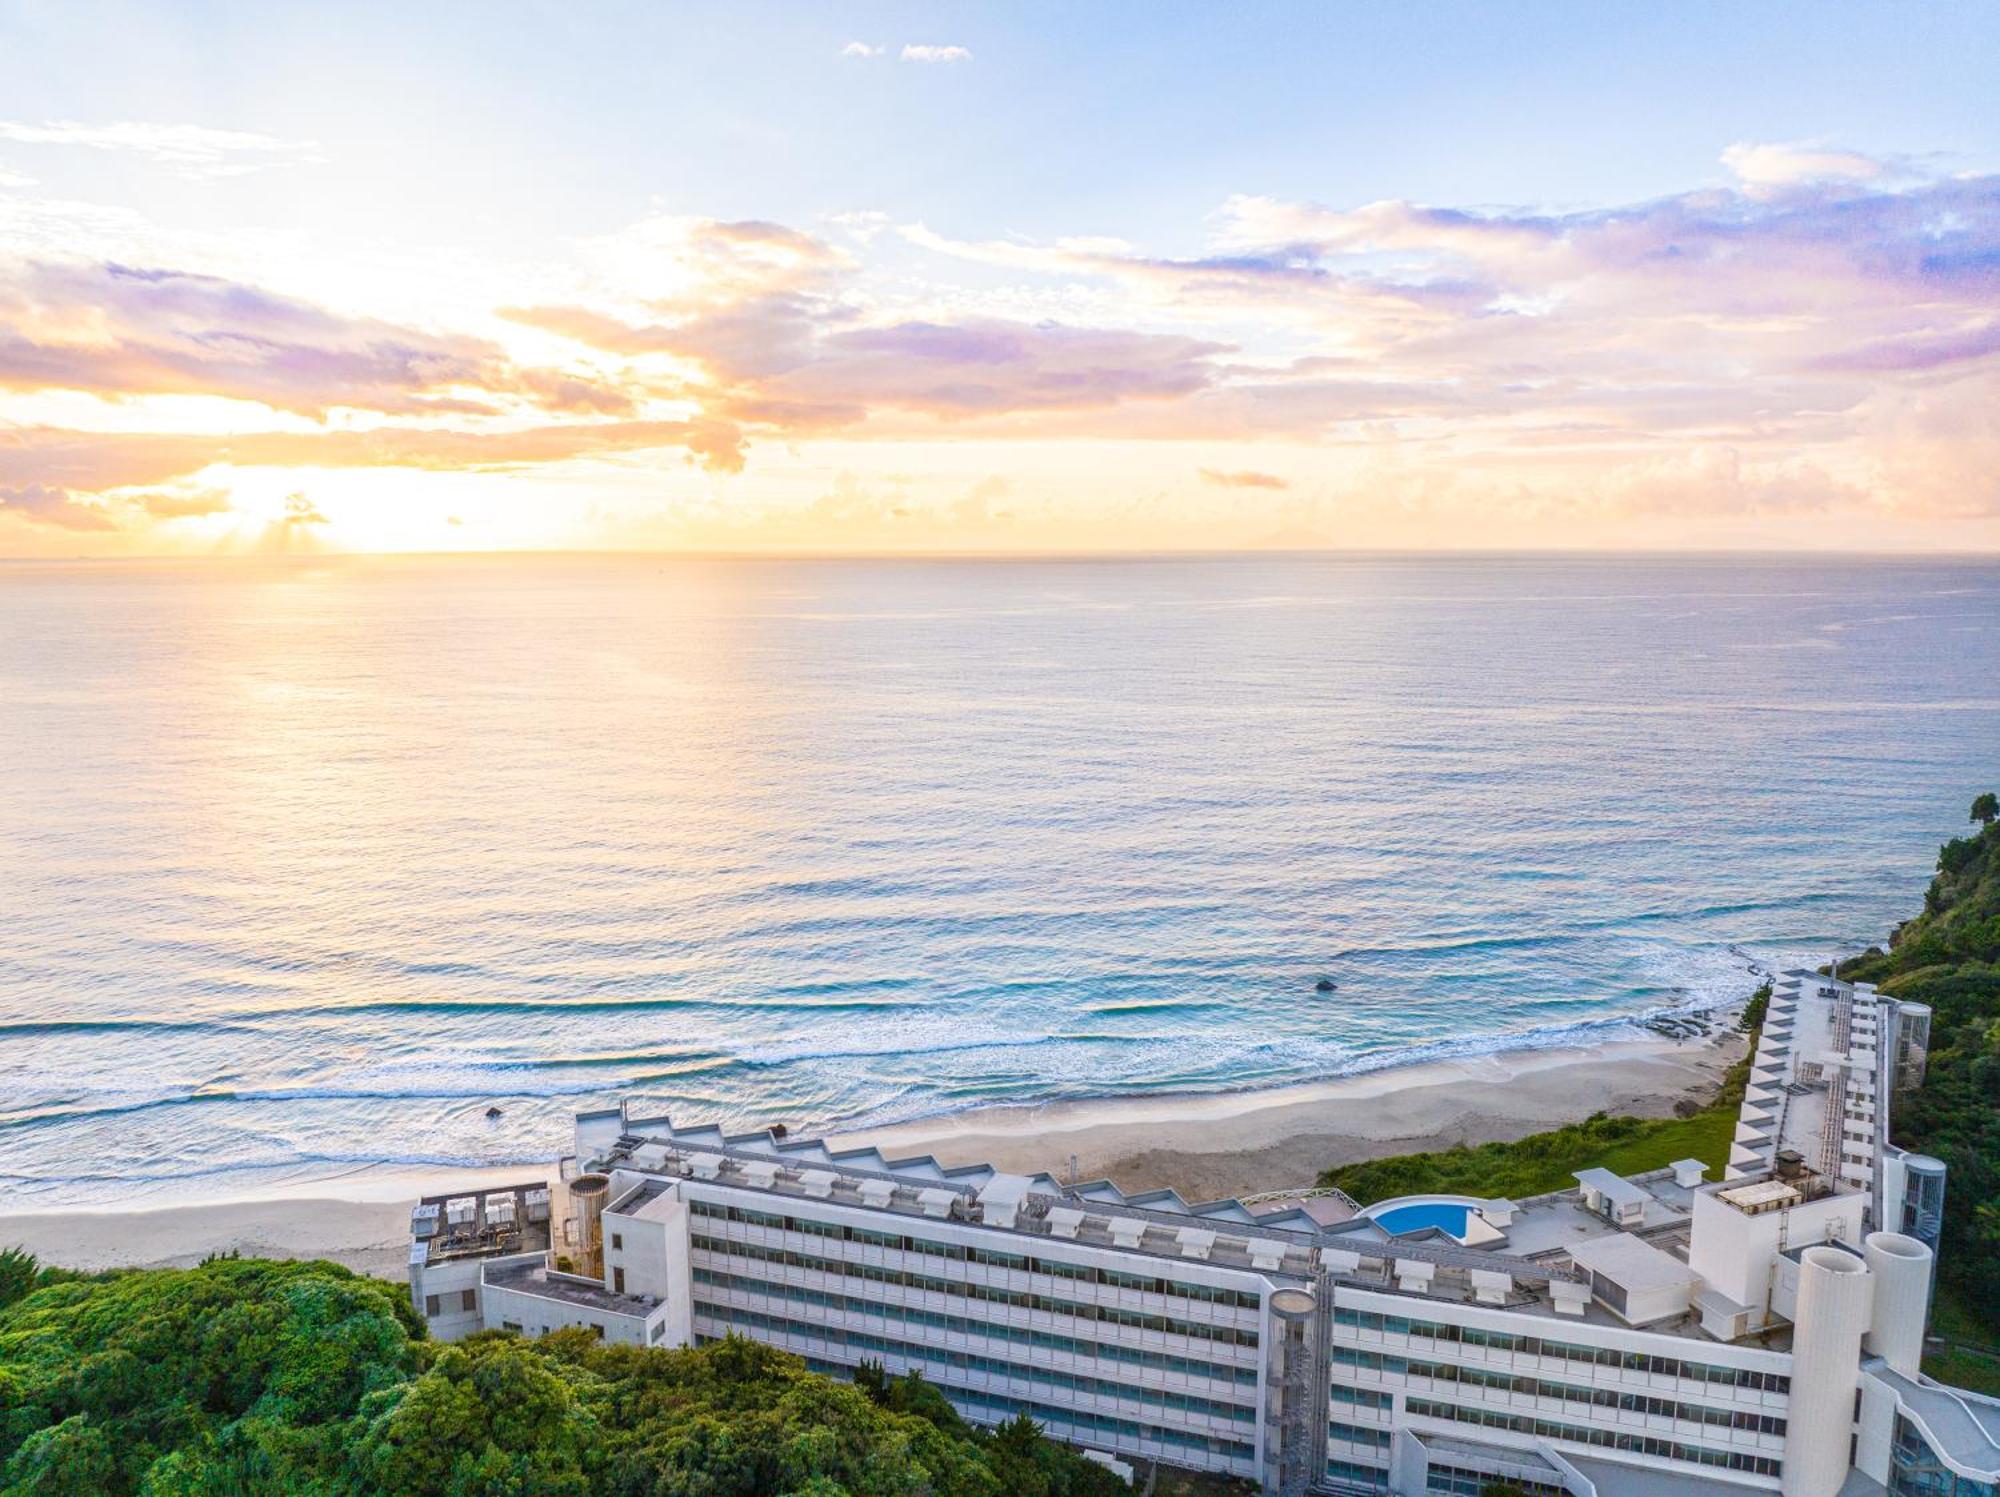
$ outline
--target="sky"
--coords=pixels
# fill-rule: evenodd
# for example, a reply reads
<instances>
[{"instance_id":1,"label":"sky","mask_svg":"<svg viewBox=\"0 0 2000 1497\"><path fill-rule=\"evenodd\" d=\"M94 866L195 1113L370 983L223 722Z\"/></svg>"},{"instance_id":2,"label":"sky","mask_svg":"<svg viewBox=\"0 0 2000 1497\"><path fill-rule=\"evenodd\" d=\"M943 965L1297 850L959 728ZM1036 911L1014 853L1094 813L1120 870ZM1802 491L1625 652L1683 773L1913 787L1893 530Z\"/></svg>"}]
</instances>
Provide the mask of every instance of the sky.
<instances>
[{"instance_id":1,"label":"sky","mask_svg":"<svg viewBox=\"0 0 2000 1497\"><path fill-rule=\"evenodd\" d=\"M0 557L508 549L988 552L1358 547L2000 551L2000 6L1890 4L1653 5L840 3L133 4L0 0Z\"/></svg>"}]
</instances>

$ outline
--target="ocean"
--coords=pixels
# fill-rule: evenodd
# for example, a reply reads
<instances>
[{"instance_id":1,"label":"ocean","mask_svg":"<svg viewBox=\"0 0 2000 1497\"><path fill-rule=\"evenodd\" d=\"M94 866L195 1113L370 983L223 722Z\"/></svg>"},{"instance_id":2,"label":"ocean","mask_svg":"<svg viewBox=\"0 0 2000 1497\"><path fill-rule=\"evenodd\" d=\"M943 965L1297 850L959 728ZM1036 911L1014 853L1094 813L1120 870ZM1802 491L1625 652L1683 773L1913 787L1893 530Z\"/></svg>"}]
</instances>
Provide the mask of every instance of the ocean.
<instances>
[{"instance_id":1,"label":"ocean","mask_svg":"<svg viewBox=\"0 0 2000 1497\"><path fill-rule=\"evenodd\" d=\"M633 1096L682 1118L809 1128L910 1119L988 1103L1267 1087L1421 1059L1631 1032L1633 1017L1740 1000L1763 968L1857 950L1917 908L1940 840L1961 830L1972 794L2000 784L2000 563L1852 559L1304 556L1091 560L770 560L565 557L9 564L0 581L0 1209L215 1197L374 1164L463 1165L547 1158L577 1108Z\"/></svg>"}]
</instances>

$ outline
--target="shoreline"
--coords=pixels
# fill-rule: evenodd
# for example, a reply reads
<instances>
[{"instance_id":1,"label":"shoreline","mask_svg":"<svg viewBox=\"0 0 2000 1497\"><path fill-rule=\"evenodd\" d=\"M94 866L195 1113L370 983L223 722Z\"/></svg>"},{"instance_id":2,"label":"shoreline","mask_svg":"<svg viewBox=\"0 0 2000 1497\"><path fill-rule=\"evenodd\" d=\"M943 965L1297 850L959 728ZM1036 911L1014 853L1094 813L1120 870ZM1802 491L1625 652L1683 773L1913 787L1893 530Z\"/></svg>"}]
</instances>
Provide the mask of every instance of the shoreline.
<instances>
[{"instance_id":1,"label":"shoreline","mask_svg":"<svg viewBox=\"0 0 2000 1497\"><path fill-rule=\"evenodd\" d=\"M1009 1171L1066 1174L1073 1154L1081 1181L1108 1176L1130 1191L1172 1186L1192 1201L1308 1185L1330 1164L1469 1143L1509 1140L1603 1111L1661 1118L1683 1097L1705 1102L1745 1045L1729 1010L1717 1010L1707 1037L1678 1039L1648 1033L1582 1044L1419 1062L1324 1080L1259 1090L985 1106L933 1118L838 1133L843 1146L877 1145L893 1155L933 1154L948 1165L989 1162ZM409 1204L418 1196L555 1173L553 1162L433 1170L401 1165L279 1184L263 1191L215 1200L120 1209L63 1208L12 1212L0 1230L0 1247L22 1246L46 1262L77 1268L188 1266L217 1251L282 1258L323 1257L377 1277L402 1278L407 1262Z\"/></svg>"},{"instance_id":2,"label":"shoreline","mask_svg":"<svg viewBox=\"0 0 2000 1497\"><path fill-rule=\"evenodd\" d=\"M998 1105L943 1117L840 1134L843 1144L878 1146L891 1155L932 1153L945 1165L989 1162L1010 1171L1067 1174L1071 1154L1081 1181L1110 1178L1129 1191L1173 1187L1191 1202L1312 1185L1321 1170L1335 1163L1516 1138L1604 1111L1644 1117L1667 1117L1684 1097L1706 1103L1745 1044L1729 1016L1718 1016L1716 1030L1705 1038L1676 1040L1658 1035L1424 1062L1265 1090L1151 1098Z\"/></svg>"}]
</instances>

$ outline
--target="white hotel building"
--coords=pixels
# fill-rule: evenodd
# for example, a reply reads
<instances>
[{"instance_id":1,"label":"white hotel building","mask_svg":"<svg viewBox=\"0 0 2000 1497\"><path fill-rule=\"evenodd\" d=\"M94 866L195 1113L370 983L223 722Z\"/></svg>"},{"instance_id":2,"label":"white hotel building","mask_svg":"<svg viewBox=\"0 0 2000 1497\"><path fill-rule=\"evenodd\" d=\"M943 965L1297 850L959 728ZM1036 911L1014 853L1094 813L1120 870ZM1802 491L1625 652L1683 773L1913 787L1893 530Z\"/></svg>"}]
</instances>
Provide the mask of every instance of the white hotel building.
<instances>
[{"instance_id":1,"label":"white hotel building","mask_svg":"<svg viewBox=\"0 0 2000 1497\"><path fill-rule=\"evenodd\" d=\"M416 1209L411 1292L438 1336L585 1325L612 1341L678 1346L737 1333L793 1351L836 1375L866 1360L921 1373L976 1422L1027 1412L1055 1437L1120 1457L1247 1477L1274 1493L1472 1493L1499 1479L1538 1495L1668 1497L1772 1491L1790 1497L1996 1497L2000 1492L2000 1402L1937 1385L1920 1374L1942 1167L1887 1145L1890 1100L1922 1077L1929 1011L1802 971L1779 980L1762 1033L1725 1178L1706 1182L1698 1162L1631 1179L1588 1169L1573 1190L1526 1201L1412 1198L1361 1207L1334 1195L1192 1205L1168 1190L1128 1196L1108 1181L1080 1185L761 1134L737 1137L612 1110L577 1117L574 1154L557 1182L427 1201Z\"/></svg>"}]
</instances>

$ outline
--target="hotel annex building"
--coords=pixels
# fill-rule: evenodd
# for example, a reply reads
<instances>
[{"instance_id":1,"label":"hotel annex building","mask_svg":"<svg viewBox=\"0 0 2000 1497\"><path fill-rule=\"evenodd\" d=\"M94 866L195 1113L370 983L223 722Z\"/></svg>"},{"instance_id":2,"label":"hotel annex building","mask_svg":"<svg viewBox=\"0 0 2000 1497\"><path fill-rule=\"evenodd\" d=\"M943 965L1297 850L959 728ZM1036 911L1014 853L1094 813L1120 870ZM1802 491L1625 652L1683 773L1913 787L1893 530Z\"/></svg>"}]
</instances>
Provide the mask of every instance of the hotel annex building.
<instances>
[{"instance_id":1,"label":"hotel annex building","mask_svg":"<svg viewBox=\"0 0 2000 1497\"><path fill-rule=\"evenodd\" d=\"M1079 1184L757 1133L743 1137L613 1110L582 1114L559 1180L423 1201L413 1215L411 1294L437 1336L587 1326L610 1341L681 1346L739 1334L783 1348L838 1376L866 1361L924 1374L971 1420L992 1423L1025 1411L1053 1436L1106 1456L1246 1477L1273 1494L1471 1493L1503 1480L1539 1497L1670 1497L1771 1491L1789 1497L1996 1497L2000 1492L2000 1402L1943 1386L1921 1375L1943 1167L1887 1145L1891 1101L1922 1078L1930 1013L1859 986L1795 971L1776 983L1723 1179L1691 1160L1636 1179L1586 1169L1574 1189L1522 1202L1427 1196L1361 1206L1333 1193L1191 1205L1169 1190L1127 1196L1109 1181Z\"/></svg>"}]
</instances>

